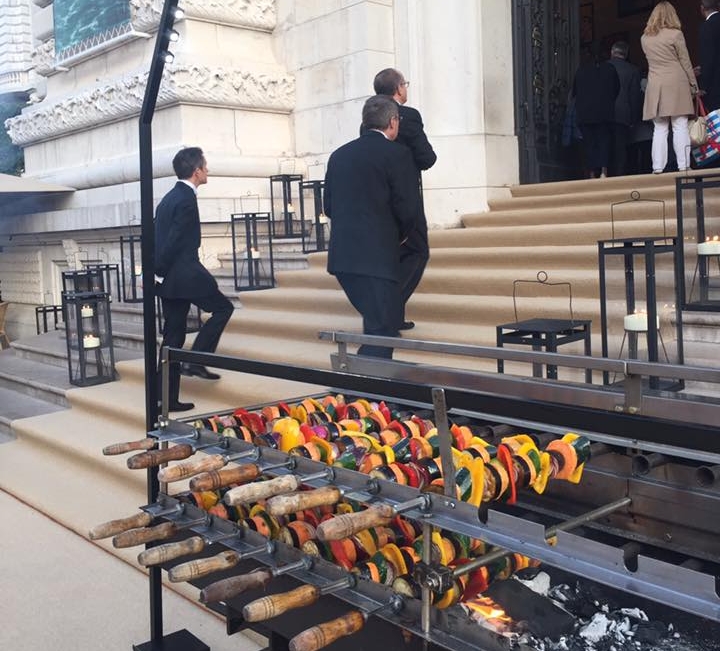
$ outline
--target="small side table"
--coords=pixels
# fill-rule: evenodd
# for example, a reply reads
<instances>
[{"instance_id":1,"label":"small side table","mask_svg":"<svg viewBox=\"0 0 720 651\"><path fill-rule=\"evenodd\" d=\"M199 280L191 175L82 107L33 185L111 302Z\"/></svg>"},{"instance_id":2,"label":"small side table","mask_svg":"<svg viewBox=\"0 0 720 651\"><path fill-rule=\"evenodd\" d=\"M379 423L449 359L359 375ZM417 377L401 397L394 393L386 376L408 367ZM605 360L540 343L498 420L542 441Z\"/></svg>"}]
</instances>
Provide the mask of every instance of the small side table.
<instances>
[{"instance_id":1,"label":"small side table","mask_svg":"<svg viewBox=\"0 0 720 651\"><path fill-rule=\"evenodd\" d=\"M559 346L577 341L584 341L584 352L585 356L591 356L591 320L546 319L536 318L496 326L496 347L503 347L507 344L514 344L531 346L533 350L556 353ZM557 365L548 364L546 370L546 378L551 379L557 379ZM542 364L533 362L533 377L542 377ZM585 369L585 379L587 383L592 383L592 369ZM498 373L504 373L504 360L498 359L497 364Z\"/></svg>"}]
</instances>

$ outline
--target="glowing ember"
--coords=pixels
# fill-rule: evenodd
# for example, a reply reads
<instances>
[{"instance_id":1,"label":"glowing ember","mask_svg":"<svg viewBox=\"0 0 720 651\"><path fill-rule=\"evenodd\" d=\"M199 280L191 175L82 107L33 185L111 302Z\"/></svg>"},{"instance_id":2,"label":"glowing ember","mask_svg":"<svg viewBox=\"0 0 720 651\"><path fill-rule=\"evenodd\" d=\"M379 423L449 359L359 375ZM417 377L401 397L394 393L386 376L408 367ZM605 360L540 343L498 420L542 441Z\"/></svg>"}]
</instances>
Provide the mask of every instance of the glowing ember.
<instances>
[{"instance_id":1,"label":"glowing ember","mask_svg":"<svg viewBox=\"0 0 720 651\"><path fill-rule=\"evenodd\" d=\"M513 637L517 634L513 631L513 621L499 605L491 599L487 597L478 596L474 599L470 599L462 603L472 618L480 625L497 633L507 636Z\"/></svg>"}]
</instances>

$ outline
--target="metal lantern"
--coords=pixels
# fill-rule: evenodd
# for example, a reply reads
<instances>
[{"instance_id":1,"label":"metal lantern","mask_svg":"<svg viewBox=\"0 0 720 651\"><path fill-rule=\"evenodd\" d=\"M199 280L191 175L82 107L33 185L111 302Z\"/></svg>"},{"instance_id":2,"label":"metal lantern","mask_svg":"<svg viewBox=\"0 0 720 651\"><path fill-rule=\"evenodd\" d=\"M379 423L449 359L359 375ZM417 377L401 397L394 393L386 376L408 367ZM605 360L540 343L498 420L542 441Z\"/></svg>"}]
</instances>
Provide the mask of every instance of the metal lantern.
<instances>
[{"instance_id":1,"label":"metal lantern","mask_svg":"<svg viewBox=\"0 0 720 651\"><path fill-rule=\"evenodd\" d=\"M295 212L297 208L294 202L296 197L293 193L293 184L303 181L303 176L299 174L279 174L270 177L270 185L272 224L272 235L276 238L295 238L301 236L301 225L299 213Z\"/></svg>"},{"instance_id":2,"label":"metal lantern","mask_svg":"<svg viewBox=\"0 0 720 651\"><path fill-rule=\"evenodd\" d=\"M109 297L119 299L121 294L120 290L121 284L119 266L118 264L110 264L93 263L84 265L88 271L99 271L103 276L103 286Z\"/></svg>"},{"instance_id":3,"label":"metal lantern","mask_svg":"<svg viewBox=\"0 0 720 651\"><path fill-rule=\"evenodd\" d=\"M716 173L699 176L677 177L676 182L677 222L677 236L682 245L678 251L679 301L683 310L693 311L720 312L720 208L720 174Z\"/></svg>"},{"instance_id":4,"label":"metal lantern","mask_svg":"<svg viewBox=\"0 0 720 651\"><path fill-rule=\"evenodd\" d=\"M275 286L272 240L271 214L267 212L248 212L231 215L233 250L233 260L235 291L267 289Z\"/></svg>"},{"instance_id":5,"label":"metal lantern","mask_svg":"<svg viewBox=\"0 0 720 651\"><path fill-rule=\"evenodd\" d=\"M142 288L141 236L139 235L120 236L120 243L122 290L122 301L126 303L139 303L143 301Z\"/></svg>"},{"instance_id":6,"label":"metal lantern","mask_svg":"<svg viewBox=\"0 0 720 651\"><path fill-rule=\"evenodd\" d=\"M324 180L311 180L299 182L300 196L301 227L303 254L327 250L329 239L329 220L323 211L323 202Z\"/></svg>"},{"instance_id":7,"label":"metal lantern","mask_svg":"<svg viewBox=\"0 0 720 651\"><path fill-rule=\"evenodd\" d=\"M602 356L646 360L652 362L683 364L682 316L677 299L676 262L677 238L657 237L603 240L598 242L602 343ZM649 377L650 389L677 390L683 388L683 382L670 378ZM608 372L604 374L604 384L614 383Z\"/></svg>"},{"instance_id":8,"label":"metal lantern","mask_svg":"<svg viewBox=\"0 0 720 651\"><path fill-rule=\"evenodd\" d=\"M62 272L62 289L63 293L103 293L106 291L105 282L105 275L101 269L87 268L80 270L68 271Z\"/></svg>"},{"instance_id":9,"label":"metal lantern","mask_svg":"<svg viewBox=\"0 0 720 651\"><path fill-rule=\"evenodd\" d=\"M105 292L82 292L64 291L62 295L63 310L65 317L69 375L70 383L79 386L89 386L115 380L115 375L109 295Z\"/></svg>"}]
</instances>

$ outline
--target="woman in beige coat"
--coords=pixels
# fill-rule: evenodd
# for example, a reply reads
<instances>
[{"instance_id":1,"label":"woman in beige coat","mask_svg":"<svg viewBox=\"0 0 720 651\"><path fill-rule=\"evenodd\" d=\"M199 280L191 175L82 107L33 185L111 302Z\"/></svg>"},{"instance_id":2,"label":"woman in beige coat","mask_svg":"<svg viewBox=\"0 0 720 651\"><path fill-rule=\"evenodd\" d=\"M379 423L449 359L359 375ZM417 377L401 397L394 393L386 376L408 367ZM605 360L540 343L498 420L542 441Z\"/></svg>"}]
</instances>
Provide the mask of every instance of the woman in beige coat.
<instances>
[{"instance_id":1,"label":"woman in beige coat","mask_svg":"<svg viewBox=\"0 0 720 651\"><path fill-rule=\"evenodd\" d=\"M668 154L668 132L671 123L673 132L673 146L680 171L687 170L690 160L690 141L688 127L688 116L694 114L693 97L697 92L697 84L689 57L679 18L672 4L662 0L653 9L641 39L642 47L649 63L648 80L644 103L643 120L653 120L654 128L652 147L652 159L653 173L661 173L667 164Z\"/></svg>"}]
</instances>

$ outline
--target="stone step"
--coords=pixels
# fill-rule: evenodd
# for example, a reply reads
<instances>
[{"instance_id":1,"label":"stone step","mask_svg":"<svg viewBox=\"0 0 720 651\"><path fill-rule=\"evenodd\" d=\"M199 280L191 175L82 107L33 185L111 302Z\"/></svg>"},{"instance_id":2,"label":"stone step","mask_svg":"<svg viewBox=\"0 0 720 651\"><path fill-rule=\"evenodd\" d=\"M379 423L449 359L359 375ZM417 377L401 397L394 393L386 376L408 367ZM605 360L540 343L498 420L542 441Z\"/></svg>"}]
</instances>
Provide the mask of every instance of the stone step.
<instances>
[{"instance_id":1,"label":"stone step","mask_svg":"<svg viewBox=\"0 0 720 651\"><path fill-rule=\"evenodd\" d=\"M23 392L0 387L0 434L6 437L13 437L12 423L17 420L65 410L66 406L33 397Z\"/></svg>"},{"instance_id":2,"label":"stone step","mask_svg":"<svg viewBox=\"0 0 720 651\"><path fill-rule=\"evenodd\" d=\"M44 402L67 408L69 404L65 392L72 387L70 382L67 368L63 369L55 365L32 360L16 356L11 348L0 353L0 388ZM2 409L2 413L6 414L6 409Z\"/></svg>"}]
</instances>

